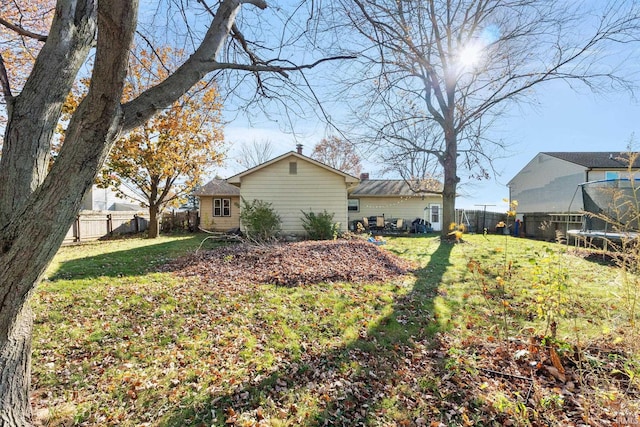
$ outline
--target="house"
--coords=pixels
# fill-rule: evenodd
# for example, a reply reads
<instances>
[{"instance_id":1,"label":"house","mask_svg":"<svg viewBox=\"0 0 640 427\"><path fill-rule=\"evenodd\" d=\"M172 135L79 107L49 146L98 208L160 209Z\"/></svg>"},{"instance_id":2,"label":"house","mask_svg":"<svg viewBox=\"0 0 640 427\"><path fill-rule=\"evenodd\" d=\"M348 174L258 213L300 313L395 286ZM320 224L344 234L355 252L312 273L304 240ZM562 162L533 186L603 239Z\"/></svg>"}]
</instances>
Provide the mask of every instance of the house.
<instances>
[{"instance_id":1,"label":"house","mask_svg":"<svg viewBox=\"0 0 640 427\"><path fill-rule=\"evenodd\" d=\"M509 181L510 199L518 202L517 212L525 224L527 234L537 237L551 238L558 231L568 228L580 228L582 221L581 213L584 209L581 185L587 182L628 177L629 168L628 153L606 151L608 152L540 152L521 170ZM636 161L631 169L640 169L640 162ZM544 224L547 228L547 233L540 233L540 228ZM528 217L528 222L524 217Z\"/></svg>"},{"instance_id":2,"label":"house","mask_svg":"<svg viewBox=\"0 0 640 427\"><path fill-rule=\"evenodd\" d=\"M334 221L340 223L341 231L346 231L348 225L347 204L347 190L358 183L358 178L330 167L322 163L301 154L301 147L296 151L291 151L264 163L229 178L222 184L207 183L198 194L201 200L201 227L216 230L225 230L235 227L239 227L240 203L241 198L249 202L253 200L263 200L270 203L281 219L281 226L283 233L300 235L305 234L302 222L302 211L320 213L324 211L334 214ZM217 199L223 202L223 212L207 210ZM229 222L221 222L226 218Z\"/></svg>"},{"instance_id":3,"label":"house","mask_svg":"<svg viewBox=\"0 0 640 427\"><path fill-rule=\"evenodd\" d=\"M217 178L211 181L194 192L194 195L199 197L200 201L199 205L200 227L210 230L223 231L240 227L240 188L230 184L225 180Z\"/></svg>"},{"instance_id":4,"label":"house","mask_svg":"<svg viewBox=\"0 0 640 427\"><path fill-rule=\"evenodd\" d=\"M441 211L442 207L442 197L438 192L442 188L435 188L429 192L416 193L405 180L388 180L368 179L367 175L363 174L361 182L349 192L348 206L349 212L349 220L353 221L367 217L401 218L407 221L411 221L417 218L423 219L431 224L433 231L440 231L442 227Z\"/></svg>"},{"instance_id":5,"label":"house","mask_svg":"<svg viewBox=\"0 0 640 427\"><path fill-rule=\"evenodd\" d=\"M402 218L410 222L416 217L440 224L441 196L436 194L415 195L402 180L362 180L303 155L299 146L297 151L292 151L224 180L214 180L202 187L196 194L200 199L201 227L209 230L224 231L240 226L240 201L262 200L270 203L281 219L283 234L305 235L302 220L302 211L321 213L325 211L334 215L333 220L340 224L341 231L346 231L355 220L370 216L383 216L387 218Z\"/></svg>"},{"instance_id":6,"label":"house","mask_svg":"<svg viewBox=\"0 0 640 427\"><path fill-rule=\"evenodd\" d=\"M81 206L81 210L96 211L138 211L145 210L138 204L134 203L129 199L125 199L121 197L114 191L110 188L100 188L96 185L93 185L84 196Z\"/></svg>"}]
</instances>

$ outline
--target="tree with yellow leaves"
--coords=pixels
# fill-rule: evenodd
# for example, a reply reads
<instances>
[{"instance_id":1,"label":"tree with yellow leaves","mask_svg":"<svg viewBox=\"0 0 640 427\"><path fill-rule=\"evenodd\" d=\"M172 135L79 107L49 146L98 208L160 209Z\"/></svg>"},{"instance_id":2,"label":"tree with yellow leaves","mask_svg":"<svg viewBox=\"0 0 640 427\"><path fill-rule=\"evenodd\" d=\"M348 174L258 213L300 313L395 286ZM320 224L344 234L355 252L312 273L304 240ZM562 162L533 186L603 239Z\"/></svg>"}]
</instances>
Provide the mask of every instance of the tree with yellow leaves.
<instances>
[{"instance_id":1,"label":"tree with yellow leaves","mask_svg":"<svg viewBox=\"0 0 640 427\"><path fill-rule=\"evenodd\" d=\"M0 3L0 63L1 117L5 118L0 161L0 355L0 426L25 427L32 425L30 374L33 321L30 299L79 212L82 202L116 142L122 135L133 131L157 114L169 114L176 101L183 105L207 89L200 82L215 73L217 78L229 77L230 84L251 75L260 95L293 96L299 86L291 77L344 56L324 57L325 49L306 42L308 28L300 26L300 36L284 38L272 35L283 33L278 24L296 22L298 13L317 19L320 4L300 1L300 8L273 8L265 12L268 5L265 0L223 0L211 2L147 2L141 7L138 0L56 0L54 12L45 0L12 0ZM188 49L179 67L158 68L162 73L148 75L160 81L135 97L124 93L131 50L137 33L149 47L157 44L154 35L165 36L168 30L170 37L183 31L189 37L176 44ZM66 120L64 141L52 164L49 159L65 100L78 80L90 75L91 80L86 95ZM36 46L25 50L33 60L17 68L10 44L19 39ZM25 19L26 6L40 16L48 31L41 35ZM301 46L308 50L313 63L291 63ZM155 3L159 12L150 17L145 12ZM229 94L240 93L239 85L230 85ZM203 121L198 134L208 128Z\"/></svg>"},{"instance_id":2,"label":"tree with yellow leaves","mask_svg":"<svg viewBox=\"0 0 640 427\"><path fill-rule=\"evenodd\" d=\"M159 216L168 205L181 203L198 184L207 168L222 161L224 144L220 118L220 105L215 85L202 83L170 106L117 141L111 152L99 178L100 186L111 187L122 197L133 199L148 208L150 220L148 235L152 239L158 236L159 229L158 224ZM132 98L165 78L172 68L171 61L182 56L181 52L166 48L153 52L139 51L130 66L129 76L125 89L125 98Z\"/></svg>"}]
</instances>

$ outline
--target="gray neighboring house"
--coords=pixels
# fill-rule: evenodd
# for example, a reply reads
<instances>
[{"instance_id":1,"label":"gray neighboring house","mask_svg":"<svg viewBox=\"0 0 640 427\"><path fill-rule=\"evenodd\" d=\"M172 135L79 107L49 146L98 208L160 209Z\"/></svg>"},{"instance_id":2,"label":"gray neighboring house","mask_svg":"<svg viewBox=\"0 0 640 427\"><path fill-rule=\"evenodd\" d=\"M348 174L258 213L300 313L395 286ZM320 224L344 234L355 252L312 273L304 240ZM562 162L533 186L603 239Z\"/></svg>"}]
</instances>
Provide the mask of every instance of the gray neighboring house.
<instances>
[{"instance_id":1,"label":"gray neighboring house","mask_svg":"<svg viewBox=\"0 0 640 427\"><path fill-rule=\"evenodd\" d=\"M147 209L142 207L131 200L119 197L111 188L100 188L94 184L84 197L82 201L81 210L96 211L147 211Z\"/></svg>"},{"instance_id":2,"label":"gray neighboring house","mask_svg":"<svg viewBox=\"0 0 640 427\"><path fill-rule=\"evenodd\" d=\"M509 181L510 199L518 202L517 212L520 219L524 220L527 235L550 239L566 228L580 228L582 221L583 202L580 184L587 182L628 177L629 168L628 153L613 151L601 152L540 152L521 170ZM636 161L632 168L637 171L640 167L640 162Z\"/></svg>"}]
</instances>

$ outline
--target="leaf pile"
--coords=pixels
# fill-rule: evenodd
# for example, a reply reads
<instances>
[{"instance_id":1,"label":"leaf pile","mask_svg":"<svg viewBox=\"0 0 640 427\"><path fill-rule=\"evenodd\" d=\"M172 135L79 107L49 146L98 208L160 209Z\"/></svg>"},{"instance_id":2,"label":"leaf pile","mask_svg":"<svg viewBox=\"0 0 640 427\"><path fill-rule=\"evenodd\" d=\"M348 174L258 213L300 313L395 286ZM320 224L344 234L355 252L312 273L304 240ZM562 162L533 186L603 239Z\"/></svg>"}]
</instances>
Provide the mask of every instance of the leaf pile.
<instances>
[{"instance_id":1,"label":"leaf pile","mask_svg":"<svg viewBox=\"0 0 640 427\"><path fill-rule=\"evenodd\" d=\"M232 245L183 257L163 267L163 271L173 271L184 277L197 276L206 282L224 285L272 284L283 286L296 286L315 283L330 282L370 283L388 281L411 272L415 268L413 264L394 255L369 242L356 240L346 241L309 241L258 246L246 244Z\"/></svg>"}]
</instances>

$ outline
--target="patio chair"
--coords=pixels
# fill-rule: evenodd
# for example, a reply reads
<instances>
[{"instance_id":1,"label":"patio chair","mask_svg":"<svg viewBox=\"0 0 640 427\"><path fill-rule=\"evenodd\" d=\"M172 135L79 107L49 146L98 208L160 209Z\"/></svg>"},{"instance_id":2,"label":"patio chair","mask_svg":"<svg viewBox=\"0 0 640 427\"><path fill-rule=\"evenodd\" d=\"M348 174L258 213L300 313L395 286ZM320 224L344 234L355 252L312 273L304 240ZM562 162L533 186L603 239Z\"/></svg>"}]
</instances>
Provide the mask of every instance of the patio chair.
<instances>
[{"instance_id":1,"label":"patio chair","mask_svg":"<svg viewBox=\"0 0 640 427\"><path fill-rule=\"evenodd\" d=\"M366 231L367 230L369 229L369 221L367 217L363 217L362 223Z\"/></svg>"},{"instance_id":2,"label":"patio chair","mask_svg":"<svg viewBox=\"0 0 640 427\"><path fill-rule=\"evenodd\" d=\"M385 227L385 220L383 216L380 216L376 217L376 228L380 230L384 229Z\"/></svg>"},{"instance_id":3,"label":"patio chair","mask_svg":"<svg viewBox=\"0 0 640 427\"><path fill-rule=\"evenodd\" d=\"M398 218L395 224L394 229L399 230L404 230L404 219L402 218L399 219Z\"/></svg>"}]
</instances>

